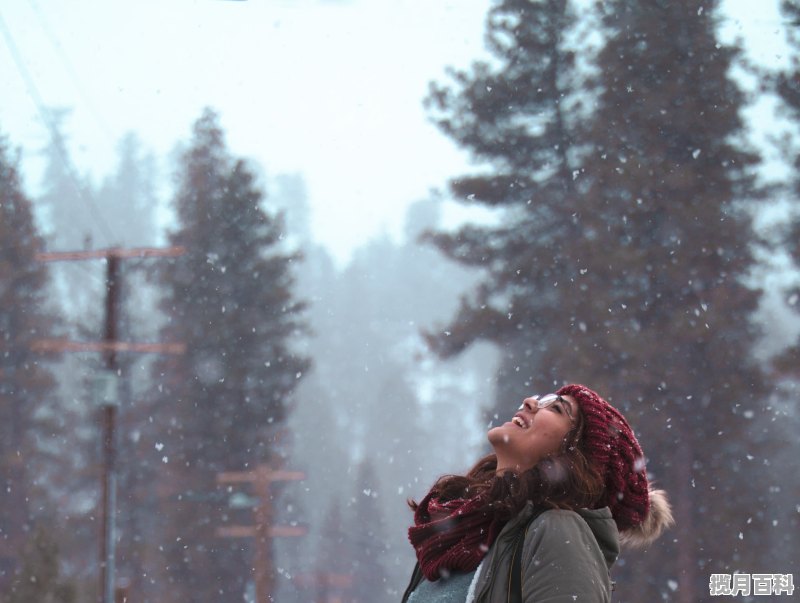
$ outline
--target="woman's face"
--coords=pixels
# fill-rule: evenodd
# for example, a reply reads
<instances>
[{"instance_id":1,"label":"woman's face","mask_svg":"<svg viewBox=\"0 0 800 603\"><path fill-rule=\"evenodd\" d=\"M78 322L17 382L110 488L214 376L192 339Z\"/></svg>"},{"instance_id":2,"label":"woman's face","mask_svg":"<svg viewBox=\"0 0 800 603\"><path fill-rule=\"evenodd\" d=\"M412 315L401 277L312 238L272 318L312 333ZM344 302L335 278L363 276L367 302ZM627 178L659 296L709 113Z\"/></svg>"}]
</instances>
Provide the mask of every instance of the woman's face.
<instances>
[{"instance_id":1,"label":"woman's face","mask_svg":"<svg viewBox=\"0 0 800 603\"><path fill-rule=\"evenodd\" d=\"M559 451L579 412L578 405L572 396L565 395L551 405L541 409L537 407L537 401L535 397L526 398L519 410L509 421L488 431L488 437L497 457L497 473L507 470L521 472L531 468L542 459Z\"/></svg>"}]
</instances>

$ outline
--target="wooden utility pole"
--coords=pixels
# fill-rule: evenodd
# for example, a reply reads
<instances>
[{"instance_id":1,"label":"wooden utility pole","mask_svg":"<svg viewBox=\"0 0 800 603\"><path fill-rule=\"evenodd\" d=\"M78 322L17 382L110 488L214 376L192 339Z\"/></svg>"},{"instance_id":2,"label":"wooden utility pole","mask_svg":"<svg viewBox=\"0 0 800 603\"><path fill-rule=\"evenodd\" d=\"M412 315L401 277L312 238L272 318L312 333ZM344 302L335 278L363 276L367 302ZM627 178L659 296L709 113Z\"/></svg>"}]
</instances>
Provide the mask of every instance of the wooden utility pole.
<instances>
[{"instance_id":1,"label":"wooden utility pole","mask_svg":"<svg viewBox=\"0 0 800 603\"><path fill-rule=\"evenodd\" d=\"M116 381L117 370L116 353L113 347L105 352L105 358L107 374L113 379L114 390L110 397L103 404L103 446L102 533L100 553L101 565L102 602L112 603L114 591L115 547L116 473L116 440L115 427L118 402L118 385ZM119 293L118 288L118 257L111 255L107 259L105 324L104 340L109 343L117 342L117 314Z\"/></svg>"},{"instance_id":2,"label":"wooden utility pole","mask_svg":"<svg viewBox=\"0 0 800 603\"><path fill-rule=\"evenodd\" d=\"M100 591L97 599L103 603L115 603L115 521L116 499L116 419L118 403L117 362L117 353L124 351L166 353L183 353L186 347L179 344L138 344L117 341L119 293L119 260L127 258L174 257L185 254L185 248L181 247L127 249L115 248L87 251L38 253L35 258L42 262L106 259L106 290L104 328L104 338L102 342L76 342L54 339L45 339L32 342L32 349L43 352L84 351L100 351L104 354L106 375L95 384L103 418L103 466L100 553Z\"/></svg>"},{"instance_id":3,"label":"wooden utility pole","mask_svg":"<svg viewBox=\"0 0 800 603\"><path fill-rule=\"evenodd\" d=\"M258 501L254 509L255 526L226 526L217 528L216 535L223 537L250 537L255 538L254 572L256 599L259 603L267 603L273 601L274 581L271 539L275 537L294 537L306 535L308 529L304 526L273 526L272 504L270 494L270 484L275 481L303 480L306 474L299 472L276 470L265 463L250 471L226 472L217 474L217 484L248 483L253 485Z\"/></svg>"}]
</instances>

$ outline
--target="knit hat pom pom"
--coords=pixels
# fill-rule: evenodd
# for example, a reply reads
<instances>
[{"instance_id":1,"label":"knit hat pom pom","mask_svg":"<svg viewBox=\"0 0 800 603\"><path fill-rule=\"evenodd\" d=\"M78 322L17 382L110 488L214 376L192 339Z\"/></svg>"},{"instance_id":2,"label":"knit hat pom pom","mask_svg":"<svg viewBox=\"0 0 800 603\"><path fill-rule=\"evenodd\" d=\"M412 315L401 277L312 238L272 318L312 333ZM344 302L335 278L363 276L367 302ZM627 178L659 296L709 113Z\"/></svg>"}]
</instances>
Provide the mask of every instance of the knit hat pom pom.
<instances>
[{"instance_id":1,"label":"knit hat pom pom","mask_svg":"<svg viewBox=\"0 0 800 603\"><path fill-rule=\"evenodd\" d=\"M675 523L673 517L671 507L667 499L665 491L658 489L649 489L649 511L643 522L620 532L620 542L623 546L638 547L643 547L651 543L659 537L663 531Z\"/></svg>"}]
</instances>

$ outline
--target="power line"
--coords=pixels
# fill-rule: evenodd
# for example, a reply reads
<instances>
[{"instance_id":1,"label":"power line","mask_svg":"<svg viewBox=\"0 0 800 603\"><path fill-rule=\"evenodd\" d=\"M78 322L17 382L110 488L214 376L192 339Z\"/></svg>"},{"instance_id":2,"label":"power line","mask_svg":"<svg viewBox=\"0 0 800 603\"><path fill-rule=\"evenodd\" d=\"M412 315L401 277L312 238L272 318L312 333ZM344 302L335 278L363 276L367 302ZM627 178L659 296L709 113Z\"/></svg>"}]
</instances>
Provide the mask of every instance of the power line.
<instances>
[{"instance_id":1,"label":"power line","mask_svg":"<svg viewBox=\"0 0 800 603\"><path fill-rule=\"evenodd\" d=\"M36 0L30 0L30 4L33 10L36 15L42 30L56 51L56 53L64 65L66 71L82 98L92 116L96 119L98 124L110 143L115 142L111 133L111 129L105 121L101 114L96 108L86 92L81 80L68 57L66 52L58 38L50 27Z\"/></svg>"},{"instance_id":2,"label":"power line","mask_svg":"<svg viewBox=\"0 0 800 603\"><path fill-rule=\"evenodd\" d=\"M49 131L57 153L72 184L78 197L91 208L90 217L98 223L109 244L114 244L117 239L110 227L103 217L98 207L90 197L84 194L79 183L79 179L64 149L61 135L49 114L34 82L30 75L1 13L0 14L0 28L18 71L25 83L27 89L35 104L41 120Z\"/></svg>"}]
</instances>

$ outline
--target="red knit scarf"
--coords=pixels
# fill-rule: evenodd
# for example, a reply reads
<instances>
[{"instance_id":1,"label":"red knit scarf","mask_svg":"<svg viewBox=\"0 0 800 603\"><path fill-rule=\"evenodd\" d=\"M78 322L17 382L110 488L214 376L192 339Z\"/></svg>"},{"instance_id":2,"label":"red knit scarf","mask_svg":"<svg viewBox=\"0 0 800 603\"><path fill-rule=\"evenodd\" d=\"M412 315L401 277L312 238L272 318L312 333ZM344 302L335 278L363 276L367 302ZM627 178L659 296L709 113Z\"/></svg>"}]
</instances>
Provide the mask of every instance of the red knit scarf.
<instances>
[{"instance_id":1,"label":"red knit scarf","mask_svg":"<svg viewBox=\"0 0 800 603\"><path fill-rule=\"evenodd\" d=\"M435 581L443 574L442 570L452 570L468 572L475 570L489 549L505 523L494 518L485 498L478 496L468 499L456 499L444 502L438 500L429 493L419 504L414 516L415 525L409 528L408 537L415 550L422 572L428 580ZM432 520L431 515L438 518Z\"/></svg>"}]
</instances>

